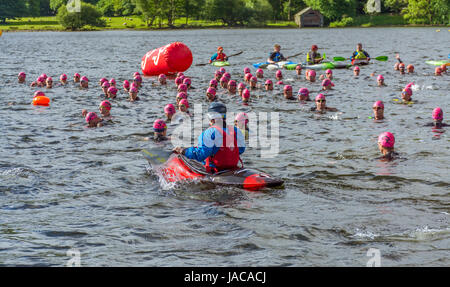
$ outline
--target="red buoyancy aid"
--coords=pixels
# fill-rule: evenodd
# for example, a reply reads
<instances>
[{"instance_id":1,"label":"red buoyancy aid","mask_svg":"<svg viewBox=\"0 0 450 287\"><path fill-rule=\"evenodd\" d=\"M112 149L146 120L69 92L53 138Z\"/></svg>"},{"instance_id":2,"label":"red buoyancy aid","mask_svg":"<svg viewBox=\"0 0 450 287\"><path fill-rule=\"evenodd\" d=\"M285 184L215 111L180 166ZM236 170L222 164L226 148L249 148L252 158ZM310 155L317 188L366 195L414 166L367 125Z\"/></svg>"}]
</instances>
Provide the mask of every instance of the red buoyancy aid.
<instances>
[{"instance_id":1,"label":"red buoyancy aid","mask_svg":"<svg viewBox=\"0 0 450 287\"><path fill-rule=\"evenodd\" d=\"M213 126L209 128L215 128L221 134L223 139L223 143L216 154L207 158L205 161L206 162L205 167L208 172L215 172L223 170L232 169L236 168L239 161L240 161L239 152L239 148L237 142L237 135L234 130L234 126L227 126L228 133L221 128L217 126ZM210 163L214 164L215 168L210 167Z\"/></svg>"},{"instance_id":2,"label":"red buoyancy aid","mask_svg":"<svg viewBox=\"0 0 450 287\"><path fill-rule=\"evenodd\" d=\"M226 55L223 53L217 53L216 61L225 61Z\"/></svg>"}]
</instances>

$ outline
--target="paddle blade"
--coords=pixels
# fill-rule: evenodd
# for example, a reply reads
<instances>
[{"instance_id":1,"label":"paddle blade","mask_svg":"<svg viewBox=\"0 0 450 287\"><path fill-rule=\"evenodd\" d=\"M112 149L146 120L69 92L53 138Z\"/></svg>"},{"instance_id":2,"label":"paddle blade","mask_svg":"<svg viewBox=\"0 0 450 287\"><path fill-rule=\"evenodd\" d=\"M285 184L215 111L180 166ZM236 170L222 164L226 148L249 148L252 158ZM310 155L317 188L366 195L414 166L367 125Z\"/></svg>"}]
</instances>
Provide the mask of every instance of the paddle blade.
<instances>
[{"instance_id":1,"label":"paddle blade","mask_svg":"<svg viewBox=\"0 0 450 287\"><path fill-rule=\"evenodd\" d=\"M348 60L346 58L342 57L333 57L333 61L343 61Z\"/></svg>"},{"instance_id":2,"label":"paddle blade","mask_svg":"<svg viewBox=\"0 0 450 287\"><path fill-rule=\"evenodd\" d=\"M144 156L152 166L155 165L159 165L163 163L165 163L172 153L171 151L167 151L158 149L151 149L149 150L143 149L142 152Z\"/></svg>"},{"instance_id":3,"label":"paddle blade","mask_svg":"<svg viewBox=\"0 0 450 287\"><path fill-rule=\"evenodd\" d=\"M379 56L375 58L376 60L381 61L387 61L388 60L388 56Z\"/></svg>"}]
</instances>

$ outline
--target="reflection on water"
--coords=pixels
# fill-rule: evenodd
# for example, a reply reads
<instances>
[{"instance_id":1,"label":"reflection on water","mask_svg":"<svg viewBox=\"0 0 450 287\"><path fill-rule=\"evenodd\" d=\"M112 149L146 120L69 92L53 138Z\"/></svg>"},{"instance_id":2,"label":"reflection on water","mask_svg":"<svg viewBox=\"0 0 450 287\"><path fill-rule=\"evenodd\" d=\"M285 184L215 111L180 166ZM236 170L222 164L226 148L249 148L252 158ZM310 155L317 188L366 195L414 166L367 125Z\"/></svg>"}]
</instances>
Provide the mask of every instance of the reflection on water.
<instances>
[{"instance_id":1,"label":"reflection on water","mask_svg":"<svg viewBox=\"0 0 450 287\"><path fill-rule=\"evenodd\" d=\"M137 32L123 31L73 33L6 33L0 39L0 120L3 133L0 139L0 265L26 265L65 266L69 259L65 253L72 248L80 250L82 265L99 266L203 266L207 265L234 266L276 265L283 266L366 266L368 248L379 248L383 266L448 265L449 228L448 207L448 164L450 157L446 127L439 130L423 126L431 121L431 112L437 105L448 111L449 75L437 78L431 74L435 68L424 63L432 54L436 60L448 57L448 34L434 32L433 28L379 28L369 29L198 30ZM119 86L139 70L141 57L149 50L174 41L182 41L190 47L194 56L194 64L204 62L220 44L228 54L243 50L242 54L230 59L232 65L226 68L234 79L241 81L243 68L264 60L275 42L281 44L285 55L305 51L297 60L303 61L310 45L314 43L330 56L349 56L359 41L373 57L386 54L391 60L362 67L360 78L354 78L351 70L334 70L334 89L327 98L327 104L339 111L320 114L309 112L314 103L283 100L282 86L276 85L273 92L255 91L249 105L242 106L238 98L219 93L219 98L234 112L280 112L280 151L275 158L262 158L260 148L248 148L243 157L245 165L285 179L285 188L253 193L238 189L198 184L169 186L147 171L148 165L139 150L153 146L142 138L151 135L152 122L163 115L164 105L175 101L176 91L171 78L167 89L152 85L157 79L145 77L140 102L130 103L122 90L111 104L114 124L97 129L87 129L81 115L82 108L97 112L102 93L97 83L101 77L115 78ZM51 99L51 107L35 107L30 105L34 89L15 83L19 71L26 71L28 84L43 72L56 79L64 72L71 78L76 71L90 79L89 90L81 90L71 84L43 90ZM189 104L200 103L206 111L205 88L216 70L211 66L197 67L193 65L186 73L191 78L196 89L189 92ZM404 159L391 162L378 162L377 135L389 130L396 136L396 149ZM307 86L313 100L320 90L320 83L309 83L295 76L295 71L282 71L295 91ZM403 62L415 64L416 74L399 76L393 69L395 52L399 52ZM415 104L410 106L394 104L403 87L412 80ZM377 99L385 103L385 121L374 121L371 106ZM372 73L385 75L387 86L378 89ZM397 39L400 33L406 38L421 39L406 46ZM275 71L264 70L265 77L274 80ZM248 38L250 32L259 37Z\"/></svg>"}]
</instances>

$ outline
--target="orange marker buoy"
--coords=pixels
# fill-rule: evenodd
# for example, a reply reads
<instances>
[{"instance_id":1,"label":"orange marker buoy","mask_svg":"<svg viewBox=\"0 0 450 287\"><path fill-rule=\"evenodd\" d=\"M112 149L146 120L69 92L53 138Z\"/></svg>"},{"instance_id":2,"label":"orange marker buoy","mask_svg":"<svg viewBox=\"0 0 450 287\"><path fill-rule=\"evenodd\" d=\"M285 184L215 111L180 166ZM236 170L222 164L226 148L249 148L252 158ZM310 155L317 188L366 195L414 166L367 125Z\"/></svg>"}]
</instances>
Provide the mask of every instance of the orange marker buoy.
<instances>
[{"instance_id":1,"label":"orange marker buoy","mask_svg":"<svg viewBox=\"0 0 450 287\"><path fill-rule=\"evenodd\" d=\"M48 106L49 106L50 100L48 97L44 96L37 96L33 98L33 105Z\"/></svg>"}]
</instances>

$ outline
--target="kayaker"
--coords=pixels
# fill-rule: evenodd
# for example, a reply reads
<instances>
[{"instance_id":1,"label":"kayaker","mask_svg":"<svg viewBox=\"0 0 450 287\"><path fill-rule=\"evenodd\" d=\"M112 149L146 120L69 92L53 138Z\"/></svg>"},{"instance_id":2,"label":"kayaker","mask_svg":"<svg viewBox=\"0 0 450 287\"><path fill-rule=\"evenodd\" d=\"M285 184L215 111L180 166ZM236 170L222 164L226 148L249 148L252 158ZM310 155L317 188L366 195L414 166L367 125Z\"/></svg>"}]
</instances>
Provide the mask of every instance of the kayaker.
<instances>
[{"instance_id":1,"label":"kayaker","mask_svg":"<svg viewBox=\"0 0 450 287\"><path fill-rule=\"evenodd\" d=\"M370 61L370 57L368 53L362 49L362 44L358 42L356 50L351 57L351 60L362 60L367 59L367 61Z\"/></svg>"},{"instance_id":2,"label":"kayaker","mask_svg":"<svg viewBox=\"0 0 450 287\"><path fill-rule=\"evenodd\" d=\"M337 111L337 109L332 107L328 107L326 106L326 102L325 95L321 94L318 94L315 99L316 107L312 107L311 110L312 111L318 112L322 113L326 111L330 111L332 112Z\"/></svg>"},{"instance_id":3,"label":"kayaker","mask_svg":"<svg viewBox=\"0 0 450 287\"><path fill-rule=\"evenodd\" d=\"M183 148L181 147L176 147L172 150L177 153L182 154L188 158L195 160L204 164L207 171L214 173L219 171L237 168L240 161L241 161L240 156L245 150L245 138L241 131L236 126L226 126L226 116L227 110L225 105L221 103L212 103L208 109L208 117L210 121L210 127L201 134L198 139L198 147Z\"/></svg>"},{"instance_id":4,"label":"kayaker","mask_svg":"<svg viewBox=\"0 0 450 287\"><path fill-rule=\"evenodd\" d=\"M431 126L435 128L439 128L450 126L447 124L443 123L443 110L439 107L438 107L434 109L432 113L433 123L426 124L425 126Z\"/></svg>"},{"instance_id":5,"label":"kayaker","mask_svg":"<svg viewBox=\"0 0 450 287\"><path fill-rule=\"evenodd\" d=\"M214 54L211 58L209 62L210 63L215 62L213 61L218 61L223 62L228 60L228 57L223 52L223 47L219 46L217 49L217 53Z\"/></svg>"},{"instance_id":6,"label":"kayaker","mask_svg":"<svg viewBox=\"0 0 450 287\"><path fill-rule=\"evenodd\" d=\"M384 103L381 101L376 101L373 105L374 119L376 120L380 120L384 119Z\"/></svg>"},{"instance_id":7,"label":"kayaker","mask_svg":"<svg viewBox=\"0 0 450 287\"><path fill-rule=\"evenodd\" d=\"M312 45L311 49L307 54L307 63L310 65L317 64L324 60L320 53L316 52L318 51L318 46L316 45Z\"/></svg>"},{"instance_id":8,"label":"kayaker","mask_svg":"<svg viewBox=\"0 0 450 287\"><path fill-rule=\"evenodd\" d=\"M389 132L385 132L381 134L380 134L378 138L378 145L379 149L383 156L377 159L387 160L389 161L395 159L398 155L399 154L394 151L395 138L393 134Z\"/></svg>"},{"instance_id":9,"label":"kayaker","mask_svg":"<svg viewBox=\"0 0 450 287\"><path fill-rule=\"evenodd\" d=\"M270 53L269 52L269 57L267 60L268 63L274 64L278 62L287 60L280 51L281 50L281 46L279 44L275 44L274 47L274 51Z\"/></svg>"}]
</instances>

